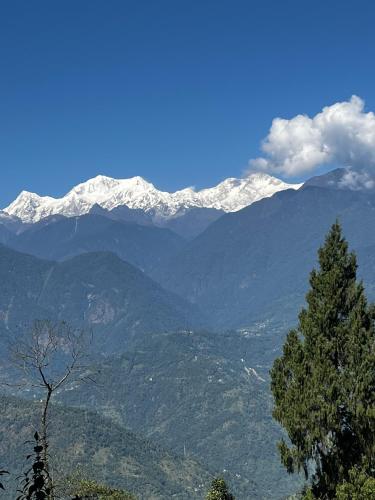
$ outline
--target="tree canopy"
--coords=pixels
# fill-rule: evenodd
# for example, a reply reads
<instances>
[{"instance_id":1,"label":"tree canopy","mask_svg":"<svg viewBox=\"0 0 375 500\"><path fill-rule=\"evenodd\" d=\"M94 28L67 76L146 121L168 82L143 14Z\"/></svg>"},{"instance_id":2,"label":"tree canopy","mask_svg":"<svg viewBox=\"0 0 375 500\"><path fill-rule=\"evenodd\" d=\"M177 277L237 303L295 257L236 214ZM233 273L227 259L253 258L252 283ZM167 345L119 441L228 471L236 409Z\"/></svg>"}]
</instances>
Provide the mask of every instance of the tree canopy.
<instances>
[{"instance_id":1,"label":"tree canopy","mask_svg":"<svg viewBox=\"0 0 375 500\"><path fill-rule=\"evenodd\" d=\"M222 478L215 478L212 482L211 487L206 497L206 500L235 500L234 496L230 493L229 492L226 484L224 479Z\"/></svg>"},{"instance_id":2,"label":"tree canopy","mask_svg":"<svg viewBox=\"0 0 375 500\"><path fill-rule=\"evenodd\" d=\"M374 307L368 305L362 283L356 280L357 265L355 254L348 251L348 245L342 234L340 225L337 221L328 233L324 245L318 250L319 270L313 270L310 276L310 288L306 297L307 306L300 312L298 327L288 333L283 349L283 355L275 361L271 373L271 386L275 402L273 416L286 429L290 442L282 441L279 445L282 462L290 473L302 470L311 481L311 492L315 498L335 498L337 485L349 480L349 471L356 465L370 475L374 475L375 455L375 404Z\"/></svg>"}]
</instances>

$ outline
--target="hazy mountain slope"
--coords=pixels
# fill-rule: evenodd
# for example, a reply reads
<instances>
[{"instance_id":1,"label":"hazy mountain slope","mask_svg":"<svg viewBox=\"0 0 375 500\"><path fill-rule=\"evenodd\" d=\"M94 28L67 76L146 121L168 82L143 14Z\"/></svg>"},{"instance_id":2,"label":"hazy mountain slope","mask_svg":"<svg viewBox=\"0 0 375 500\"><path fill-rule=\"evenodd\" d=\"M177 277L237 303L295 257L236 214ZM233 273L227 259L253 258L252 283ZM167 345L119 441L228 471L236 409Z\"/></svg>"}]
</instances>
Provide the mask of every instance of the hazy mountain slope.
<instances>
[{"instance_id":1,"label":"hazy mountain slope","mask_svg":"<svg viewBox=\"0 0 375 500\"><path fill-rule=\"evenodd\" d=\"M116 254L122 259L148 272L158 266L165 260L181 250L185 244L184 240L170 230L127 222L119 222L103 216L91 214L79 217L63 218L46 224L45 219L33 225L29 229L14 237L8 244L19 251L29 253L42 258L54 260L62 260L85 252L104 251L110 251Z\"/></svg>"},{"instance_id":2,"label":"hazy mountain slope","mask_svg":"<svg viewBox=\"0 0 375 500\"><path fill-rule=\"evenodd\" d=\"M98 332L108 350L121 351L127 339L141 332L169 331L178 328L192 327L204 323L198 311L179 297L167 292L137 269L110 253L92 253L78 256L55 266L40 296L39 303L52 315L56 315L61 319L73 317L78 323L91 325Z\"/></svg>"},{"instance_id":3,"label":"hazy mountain slope","mask_svg":"<svg viewBox=\"0 0 375 500\"><path fill-rule=\"evenodd\" d=\"M271 397L268 391L268 366L257 366L263 362L255 353L254 339L233 332L225 336L191 331L139 337L124 355L109 359L94 370L100 372L96 385L67 391L59 396L67 403L92 408L122 423L136 432L140 432L178 453L183 453L204 463L211 469L228 472L233 480L233 489L238 500L255 499L281 499L288 493L295 491L296 484L280 465L276 445L281 433L271 416Z\"/></svg>"},{"instance_id":4,"label":"hazy mountain slope","mask_svg":"<svg viewBox=\"0 0 375 500\"><path fill-rule=\"evenodd\" d=\"M17 216L11 215L10 216L7 212L0 210L0 225L7 228L8 229L13 232L17 231L17 230L22 223L21 218L20 220Z\"/></svg>"},{"instance_id":5,"label":"hazy mountain slope","mask_svg":"<svg viewBox=\"0 0 375 500\"><path fill-rule=\"evenodd\" d=\"M109 210L106 209L97 204L95 204L90 210L88 214L99 215L113 219L122 222L131 222L142 225L153 226L152 216L141 209L131 209L125 205L121 205Z\"/></svg>"},{"instance_id":6,"label":"hazy mountain slope","mask_svg":"<svg viewBox=\"0 0 375 500\"><path fill-rule=\"evenodd\" d=\"M204 231L211 223L223 215L225 211L212 208L191 208L188 210L184 210L180 213L176 213L173 217L161 219L154 221L152 212L147 213L139 209L130 209L124 205L115 208L109 211L102 208L97 205L91 209L90 213L95 213L121 221L134 221L140 224L149 225L157 225L157 227L162 227L170 229L185 239L190 240L194 238Z\"/></svg>"},{"instance_id":7,"label":"hazy mountain slope","mask_svg":"<svg viewBox=\"0 0 375 500\"><path fill-rule=\"evenodd\" d=\"M4 334L11 334L29 324L31 317L35 318L44 317L45 313L43 308L39 303L39 297L44 284L54 263L43 261L32 256L23 254L10 249L0 244L0 330Z\"/></svg>"},{"instance_id":8,"label":"hazy mountain slope","mask_svg":"<svg viewBox=\"0 0 375 500\"><path fill-rule=\"evenodd\" d=\"M32 320L45 318L66 320L74 325L82 325L94 329L96 341L109 351L123 348L125 341L140 332L166 331L195 326L203 323L201 316L197 310L182 299L164 290L139 270L110 253L88 253L60 263L44 261L0 246L0 328L5 335L12 335L15 331L29 327Z\"/></svg>"},{"instance_id":9,"label":"hazy mountain slope","mask_svg":"<svg viewBox=\"0 0 375 500\"><path fill-rule=\"evenodd\" d=\"M10 240L12 236L22 225L21 220L14 216L12 216L3 211L0 210L0 244L6 244Z\"/></svg>"},{"instance_id":10,"label":"hazy mountain slope","mask_svg":"<svg viewBox=\"0 0 375 500\"><path fill-rule=\"evenodd\" d=\"M1 219L0 221L0 244L5 244L12 238L13 234L7 227L1 224Z\"/></svg>"},{"instance_id":11,"label":"hazy mountain slope","mask_svg":"<svg viewBox=\"0 0 375 500\"><path fill-rule=\"evenodd\" d=\"M163 227L166 227L188 240L192 240L200 234L213 222L221 217L225 212L222 210L211 208L193 208L180 215L163 221Z\"/></svg>"},{"instance_id":12,"label":"hazy mountain slope","mask_svg":"<svg viewBox=\"0 0 375 500\"><path fill-rule=\"evenodd\" d=\"M190 499L200 499L208 487L211 475L196 462L188 458L182 458L141 437L130 432L120 425L95 413L55 406L51 411L49 432L51 437L50 444L51 463L61 471L61 476L67 475L78 468L92 478L131 491L141 500L163 500L167 498ZM28 464L24 459L32 450L32 437L37 427L40 409L39 404L10 397L0 396L0 464L13 473L7 481L5 496L13 498L12 492L17 478L25 469Z\"/></svg>"},{"instance_id":13,"label":"hazy mountain slope","mask_svg":"<svg viewBox=\"0 0 375 500\"><path fill-rule=\"evenodd\" d=\"M174 216L192 208L212 208L229 212L238 210L262 198L284 189L300 187L297 185L291 185L264 173L256 173L240 179L229 178L214 187L197 191L193 188L188 188L172 193L160 191L152 184L139 177L119 180L100 175L76 186L62 198L56 199L48 196L42 197L34 193L23 191L5 210L8 214L19 217L24 222L36 222L41 219L54 214L60 214L68 216L74 216L86 214L96 204L108 210L124 205L133 209L139 209L151 214L153 221L157 221Z\"/></svg>"},{"instance_id":14,"label":"hazy mountain slope","mask_svg":"<svg viewBox=\"0 0 375 500\"><path fill-rule=\"evenodd\" d=\"M280 321L286 318L295 320L297 312L304 300L304 294L307 288L309 272L316 261L316 252L331 224L339 217L351 246L359 255L360 273L369 287L375 282L374 270L362 257L367 247L375 244L374 220L375 216L375 196L373 191L356 191L307 186L297 191L290 190L278 193L271 198L264 199L238 212L225 215L215 222L167 265L168 272L162 269L157 270L154 275L166 287L200 305L219 327L244 327L259 319L272 317Z\"/></svg>"}]
</instances>

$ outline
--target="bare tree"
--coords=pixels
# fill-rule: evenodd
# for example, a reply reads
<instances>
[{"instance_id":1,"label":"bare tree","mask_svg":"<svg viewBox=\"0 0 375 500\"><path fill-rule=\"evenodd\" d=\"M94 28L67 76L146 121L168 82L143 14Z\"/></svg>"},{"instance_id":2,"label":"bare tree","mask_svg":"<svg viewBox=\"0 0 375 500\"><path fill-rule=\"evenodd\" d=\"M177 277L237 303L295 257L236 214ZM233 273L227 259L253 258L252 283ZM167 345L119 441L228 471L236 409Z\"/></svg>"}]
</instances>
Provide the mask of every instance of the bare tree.
<instances>
[{"instance_id":1,"label":"bare tree","mask_svg":"<svg viewBox=\"0 0 375 500\"><path fill-rule=\"evenodd\" d=\"M34 322L30 332L12 341L10 347L10 360L13 367L17 369L21 377L16 383L18 387L39 389L43 392L41 420L41 443L43 447L43 460L47 473L52 477L49 465L49 457L48 448L49 444L48 433L50 403L53 395L63 388L68 382L70 385L92 380L87 371L87 363L88 351L91 341L91 337L86 330L73 328L65 322L54 323L48 320L39 320Z\"/></svg>"}]
</instances>

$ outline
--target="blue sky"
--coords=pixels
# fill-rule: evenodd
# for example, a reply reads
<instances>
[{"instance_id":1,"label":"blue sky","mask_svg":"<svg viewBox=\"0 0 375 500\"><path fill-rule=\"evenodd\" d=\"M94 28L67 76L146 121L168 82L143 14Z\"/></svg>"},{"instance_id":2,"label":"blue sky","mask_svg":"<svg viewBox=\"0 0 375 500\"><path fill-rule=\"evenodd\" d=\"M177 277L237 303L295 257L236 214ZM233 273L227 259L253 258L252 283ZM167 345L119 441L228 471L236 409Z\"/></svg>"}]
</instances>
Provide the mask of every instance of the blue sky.
<instances>
[{"instance_id":1,"label":"blue sky","mask_svg":"<svg viewBox=\"0 0 375 500\"><path fill-rule=\"evenodd\" d=\"M229 176L241 176L251 158L260 156L260 142L267 134L274 116L290 118L301 112L314 116L325 106L349 99L354 93L366 101L366 110L375 110L374 59L375 53L374 4L370 1L331 1L153 0L105 0L23 1L13 0L0 3L0 163L1 167L0 206L6 206L23 188L43 194L61 195L77 183L100 173L115 177L143 176L162 189L173 190L190 185L206 188Z\"/></svg>"}]
</instances>

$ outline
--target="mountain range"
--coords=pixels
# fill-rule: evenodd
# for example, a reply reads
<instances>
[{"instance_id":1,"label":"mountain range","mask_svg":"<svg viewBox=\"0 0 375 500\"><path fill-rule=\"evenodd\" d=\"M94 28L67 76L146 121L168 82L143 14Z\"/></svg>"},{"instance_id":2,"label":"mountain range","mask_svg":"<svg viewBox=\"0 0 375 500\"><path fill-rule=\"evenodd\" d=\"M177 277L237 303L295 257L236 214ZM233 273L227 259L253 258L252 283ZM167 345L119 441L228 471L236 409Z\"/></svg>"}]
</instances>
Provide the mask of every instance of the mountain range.
<instances>
[{"instance_id":1,"label":"mountain range","mask_svg":"<svg viewBox=\"0 0 375 500\"><path fill-rule=\"evenodd\" d=\"M67 216L74 216L87 214L96 204L109 211L120 206L124 206L151 214L153 221L158 222L181 215L187 210L194 208L208 208L228 212L236 211L264 197L269 196L278 191L293 188L297 189L300 185L292 185L263 173L256 173L240 179L229 178L214 187L198 191L190 187L171 193L158 190L154 185L140 177L119 180L101 175L76 186L63 197L59 199L47 196L42 196L23 190L18 197L3 211L10 215L18 217L22 222L33 223L51 215L61 214Z\"/></svg>"},{"instance_id":2,"label":"mountain range","mask_svg":"<svg viewBox=\"0 0 375 500\"><path fill-rule=\"evenodd\" d=\"M153 277L165 287L204 309L211 319L215 328L245 328L257 321L268 319L291 324L296 319L298 311L304 303L304 296L308 286L308 274L316 263L317 249L324 242L324 237L332 223L338 218L342 224L344 233L358 256L360 275L364 280L370 298L374 298L375 273L373 253L375 242L374 224L375 210L375 189L353 189L343 186L343 179L346 174L345 170L339 170L324 176L310 180L300 190L287 190L261 200L235 213L226 214L212 224L200 235L169 261L167 267L156 269Z\"/></svg>"},{"instance_id":3,"label":"mountain range","mask_svg":"<svg viewBox=\"0 0 375 500\"><path fill-rule=\"evenodd\" d=\"M285 185L271 194L272 178L260 174L250 180L232 180L216 187L215 199L193 190L163 197L138 180L103 183L103 177L86 183L60 200L40 198L35 203L13 204L0 214L0 332L3 339L29 327L33 319L69 320L73 325L93 329L98 356L95 362L103 376L99 386L89 390L73 388L59 395L61 404L89 409L180 454L205 463L213 471L227 470L239 498L277 499L297 487L279 468L275 445L280 433L270 417L272 402L268 388L268 372L274 359L279 354L286 333L295 323L307 289L309 272L316 264L317 250L332 223L339 218L351 249L357 252L359 271L370 299L375 300L375 182L370 173L338 169L287 190ZM254 184L257 179L259 189L254 197L247 182ZM275 483L270 482L267 473L271 468Z\"/></svg>"}]
</instances>

